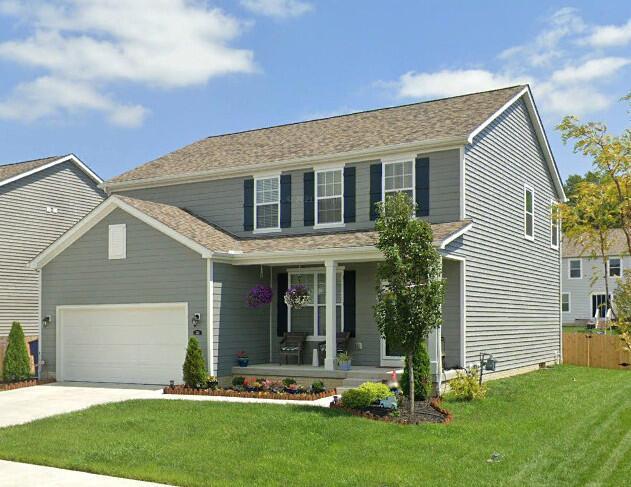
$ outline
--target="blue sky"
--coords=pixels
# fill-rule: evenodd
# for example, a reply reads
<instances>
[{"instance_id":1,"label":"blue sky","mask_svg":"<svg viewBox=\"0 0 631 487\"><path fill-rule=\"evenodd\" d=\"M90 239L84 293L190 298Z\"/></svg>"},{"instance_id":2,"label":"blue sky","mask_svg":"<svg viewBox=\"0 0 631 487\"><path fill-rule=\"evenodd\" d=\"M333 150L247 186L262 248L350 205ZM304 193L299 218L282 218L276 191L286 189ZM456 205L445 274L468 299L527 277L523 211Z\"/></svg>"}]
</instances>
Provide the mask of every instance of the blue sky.
<instances>
[{"instance_id":1,"label":"blue sky","mask_svg":"<svg viewBox=\"0 0 631 487\"><path fill-rule=\"evenodd\" d=\"M209 135L453 95L530 81L562 175L585 172L591 164L563 146L554 127L565 114L577 114L587 120L603 120L616 132L629 126L627 107L616 100L631 90L631 6L627 1L589 2L523 1L448 2L263 0L205 1L163 0L64 0L43 2L0 0L0 163L74 152L105 179Z\"/></svg>"}]
</instances>

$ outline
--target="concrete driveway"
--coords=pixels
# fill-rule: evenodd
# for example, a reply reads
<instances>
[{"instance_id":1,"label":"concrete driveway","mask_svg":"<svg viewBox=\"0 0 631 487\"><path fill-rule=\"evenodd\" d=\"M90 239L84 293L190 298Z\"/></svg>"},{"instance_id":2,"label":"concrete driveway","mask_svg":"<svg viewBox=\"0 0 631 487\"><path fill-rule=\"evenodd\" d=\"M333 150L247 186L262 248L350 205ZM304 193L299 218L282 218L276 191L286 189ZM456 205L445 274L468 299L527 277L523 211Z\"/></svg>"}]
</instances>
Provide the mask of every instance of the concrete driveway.
<instances>
[{"instance_id":1,"label":"concrete driveway","mask_svg":"<svg viewBox=\"0 0 631 487\"><path fill-rule=\"evenodd\" d=\"M51 416L76 411L100 404L136 399L157 399L162 397L161 389L157 386L108 384L68 383L54 383L43 385L7 391L0 393L0 427L16 425Z\"/></svg>"}]
</instances>

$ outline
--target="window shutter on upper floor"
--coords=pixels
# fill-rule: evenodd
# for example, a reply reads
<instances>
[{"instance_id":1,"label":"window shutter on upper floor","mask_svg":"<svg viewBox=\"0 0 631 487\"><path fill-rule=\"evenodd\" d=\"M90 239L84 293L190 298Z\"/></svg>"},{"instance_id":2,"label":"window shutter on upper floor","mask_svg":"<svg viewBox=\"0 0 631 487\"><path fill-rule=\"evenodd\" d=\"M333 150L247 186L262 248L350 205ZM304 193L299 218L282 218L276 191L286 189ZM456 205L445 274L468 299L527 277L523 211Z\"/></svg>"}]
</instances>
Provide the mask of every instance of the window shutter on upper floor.
<instances>
[{"instance_id":1,"label":"window shutter on upper floor","mask_svg":"<svg viewBox=\"0 0 631 487\"><path fill-rule=\"evenodd\" d=\"M419 217L429 216L430 210L429 206L430 202L429 195L430 188L429 169L429 158L424 157L422 158L416 158L415 164L416 164L415 172L416 200L416 216Z\"/></svg>"},{"instance_id":2,"label":"window shutter on upper floor","mask_svg":"<svg viewBox=\"0 0 631 487\"><path fill-rule=\"evenodd\" d=\"M355 222L356 218L356 167L345 167L343 172L344 176L344 223Z\"/></svg>"},{"instance_id":3,"label":"window shutter on upper floor","mask_svg":"<svg viewBox=\"0 0 631 487\"><path fill-rule=\"evenodd\" d=\"M378 215L377 204L382 201L382 163L377 163L370 166L370 220L376 220Z\"/></svg>"},{"instance_id":4,"label":"window shutter on upper floor","mask_svg":"<svg viewBox=\"0 0 631 487\"><path fill-rule=\"evenodd\" d=\"M344 331L347 331L351 333L351 337L355 337L356 331L356 271L344 271L343 283L344 299Z\"/></svg>"},{"instance_id":5,"label":"window shutter on upper floor","mask_svg":"<svg viewBox=\"0 0 631 487\"><path fill-rule=\"evenodd\" d=\"M291 227L291 175L287 174L288 175L281 175L280 180L280 224L281 228L287 228Z\"/></svg>"},{"instance_id":6,"label":"window shutter on upper floor","mask_svg":"<svg viewBox=\"0 0 631 487\"><path fill-rule=\"evenodd\" d=\"M303 177L304 185L304 226L314 226L315 222L314 208L315 190L315 176L314 172L305 172Z\"/></svg>"},{"instance_id":7,"label":"window shutter on upper floor","mask_svg":"<svg viewBox=\"0 0 631 487\"><path fill-rule=\"evenodd\" d=\"M244 194L243 217L243 227L244 231L252 231L254 227L254 179L245 179L244 182Z\"/></svg>"},{"instance_id":8,"label":"window shutter on upper floor","mask_svg":"<svg viewBox=\"0 0 631 487\"><path fill-rule=\"evenodd\" d=\"M282 337L288 330L288 308L284 301L284 296L288 288L288 273L279 273L277 276L277 291L276 295L277 301L277 336Z\"/></svg>"}]
</instances>

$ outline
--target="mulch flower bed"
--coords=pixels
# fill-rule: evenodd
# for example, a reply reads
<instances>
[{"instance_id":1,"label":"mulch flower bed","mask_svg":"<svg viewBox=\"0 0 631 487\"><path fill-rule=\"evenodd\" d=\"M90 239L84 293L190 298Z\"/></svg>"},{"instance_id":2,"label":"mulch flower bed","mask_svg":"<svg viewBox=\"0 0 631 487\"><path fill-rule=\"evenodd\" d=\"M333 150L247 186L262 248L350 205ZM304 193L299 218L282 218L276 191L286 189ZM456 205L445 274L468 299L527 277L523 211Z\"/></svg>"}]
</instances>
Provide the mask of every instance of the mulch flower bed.
<instances>
[{"instance_id":1,"label":"mulch flower bed","mask_svg":"<svg viewBox=\"0 0 631 487\"><path fill-rule=\"evenodd\" d=\"M0 383L0 392L35 386L50 383L55 381L53 380L42 380L33 379L29 380L22 381L9 383Z\"/></svg>"},{"instance_id":2,"label":"mulch flower bed","mask_svg":"<svg viewBox=\"0 0 631 487\"><path fill-rule=\"evenodd\" d=\"M242 391L231 389L197 389L189 388L183 385L177 385L173 387L168 386L163 389L164 394L194 395L253 398L283 400L306 401L311 401L335 395L335 389L325 391L318 393L285 393L262 391Z\"/></svg>"},{"instance_id":3,"label":"mulch flower bed","mask_svg":"<svg viewBox=\"0 0 631 487\"><path fill-rule=\"evenodd\" d=\"M385 414L382 412L377 413L374 407L366 410L362 410L346 408L342 406L341 401L335 399L329 407L344 411L353 415L369 419L389 422L403 424L442 423L447 423L451 421L452 417L451 413L442 407L440 399L434 399L430 401L415 401L415 413L413 418L410 418L408 407L405 400L402 401L396 414Z\"/></svg>"}]
</instances>

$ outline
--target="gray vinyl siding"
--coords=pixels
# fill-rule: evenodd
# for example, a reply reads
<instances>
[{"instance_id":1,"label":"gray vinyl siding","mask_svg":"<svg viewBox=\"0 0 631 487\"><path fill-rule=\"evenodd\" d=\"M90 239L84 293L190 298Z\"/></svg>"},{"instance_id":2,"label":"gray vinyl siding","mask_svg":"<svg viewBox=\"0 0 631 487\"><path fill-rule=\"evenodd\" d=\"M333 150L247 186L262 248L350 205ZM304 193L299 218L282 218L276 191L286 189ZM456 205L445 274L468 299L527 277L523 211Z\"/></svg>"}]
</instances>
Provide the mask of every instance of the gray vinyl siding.
<instances>
[{"instance_id":1,"label":"gray vinyl siding","mask_svg":"<svg viewBox=\"0 0 631 487\"><path fill-rule=\"evenodd\" d=\"M200 313L202 318L201 326L202 334L200 344L205 355L207 351L207 309L206 262L200 255L121 210L117 209L103 219L42 269L42 314L53 316L53 323L42 330L42 340L43 358L47 364L44 374L54 373L56 361L55 320L57 306L66 305L128 304L138 303L188 302L189 316L189 335L193 336L191 318L196 313ZM127 237L127 259L108 260L108 227L112 224L125 224Z\"/></svg>"},{"instance_id":2,"label":"gray vinyl siding","mask_svg":"<svg viewBox=\"0 0 631 487\"><path fill-rule=\"evenodd\" d=\"M230 375L232 366L236 365L236 353L240 351L246 351L252 364L265 363L269 362L270 327L270 306L263 306L257 309L252 309L247 306L246 300L249 290L258 283L269 284L270 272L269 268L264 268L261 277L261 268L257 266L250 266L244 267L214 262L213 267L213 329L214 336L213 343L216 375L220 377Z\"/></svg>"},{"instance_id":3,"label":"gray vinyl siding","mask_svg":"<svg viewBox=\"0 0 631 487\"><path fill-rule=\"evenodd\" d=\"M560 307L560 266L559 251L550 248L550 202L556 195L549 170L545 162L525 105L521 100L510 107L466 147L466 216L475 222L453 253L466 256L466 301L467 305L466 348L468 363L477 361L480 352L492 353L498 360L498 369L502 370L554 360L560 350L559 335ZM524 204L523 195L525 182L535 188L535 241L524 239Z\"/></svg>"},{"instance_id":4,"label":"gray vinyl siding","mask_svg":"<svg viewBox=\"0 0 631 487\"><path fill-rule=\"evenodd\" d=\"M66 162L0 187L0 292L0 336L7 335L13 321L21 322L26 336L37 336L39 332L38 306L39 300L39 285L37 272L27 268L27 264L37 255L102 201L105 195L96 187L96 183L91 179L72 162ZM49 213L45 210L47 206L58 208L58 213Z\"/></svg>"},{"instance_id":5,"label":"gray vinyl siding","mask_svg":"<svg viewBox=\"0 0 631 487\"><path fill-rule=\"evenodd\" d=\"M243 227L243 178L228 178L224 179L127 191L123 193L127 196L170 204L186 209L231 233L241 236L252 236L253 232L244 232ZM422 154L430 159L430 213L428 220L434 223L458 220L460 208L459 183L460 160L459 149ZM344 229L368 229L374 227L374 222L370 220L370 165L379 161L367 161L348 165L356 167L356 222L345 224ZM283 234L307 233L314 231L313 227L304 227L304 190L303 177L305 170L285 172L291 176L292 193L292 218L291 227L282 229ZM340 231L339 226L331 231Z\"/></svg>"},{"instance_id":6,"label":"gray vinyl siding","mask_svg":"<svg viewBox=\"0 0 631 487\"><path fill-rule=\"evenodd\" d=\"M592 316L591 305L591 295L594 293L605 293L605 285L603 277L604 271L602 260L599 258L585 257L580 257L582 264L582 279L569 279L569 261L580 258L578 257L563 258L562 265L562 293L570 293L570 311L562 313L564 324L572 325L577 320L584 320L588 319ZM618 282L619 278L613 277L608 277L609 292L613 295L618 286ZM631 271L631 257L623 255L622 259L623 273Z\"/></svg>"},{"instance_id":7,"label":"gray vinyl siding","mask_svg":"<svg viewBox=\"0 0 631 487\"><path fill-rule=\"evenodd\" d=\"M461 366L461 315L460 311L461 307L460 294L460 262L443 259L443 277L445 280L445 296L444 303L442 307L443 321L441 332L444 345L445 360L444 367L451 368Z\"/></svg>"}]
</instances>

